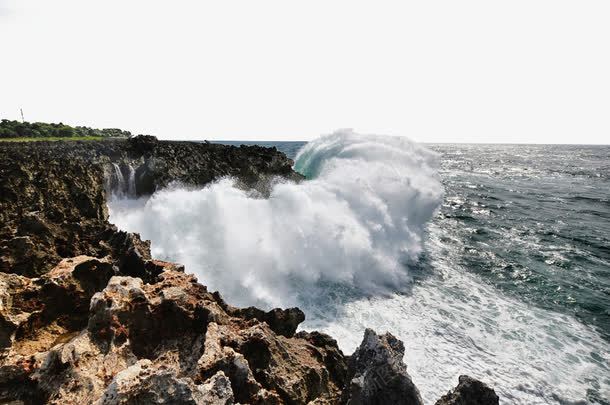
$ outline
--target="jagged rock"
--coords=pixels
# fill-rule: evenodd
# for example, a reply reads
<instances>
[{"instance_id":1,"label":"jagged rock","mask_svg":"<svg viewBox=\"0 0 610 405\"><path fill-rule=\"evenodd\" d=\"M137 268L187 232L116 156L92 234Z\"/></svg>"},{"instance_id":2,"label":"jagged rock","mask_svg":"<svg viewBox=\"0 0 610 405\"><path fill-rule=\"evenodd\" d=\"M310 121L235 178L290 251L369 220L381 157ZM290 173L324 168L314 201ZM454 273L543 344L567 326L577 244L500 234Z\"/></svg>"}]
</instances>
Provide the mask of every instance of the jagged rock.
<instances>
[{"instance_id":1,"label":"jagged rock","mask_svg":"<svg viewBox=\"0 0 610 405\"><path fill-rule=\"evenodd\" d=\"M220 371L201 385L195 385L191 379L178 377L174 370L166 368L162 365L155 365L149 360L144 359L127 368L116 375L105 391L101 399L95 403L99 405L132 404L136 403L149 404L159 404L226 405L233 405L233 394L228 378Z\"/></svg>"},{"instance_id":2,"label":"jagged rock","mask_svg":"<svg viewBox=\"0 0 610 405\"><path fill-rule=\"evenodd\" d=\"M13 345L12 349L19 352L26 352L34 348L41 349L49 348L58 336L76 331L86 325L90 300L94 293L103 289L108 281L115 273L115 269L108 259L98 259L84 256L62 260L55 268L41 278L33 279L12 274L0 273L0 347L4 348ZM16 335L22 341L27 341L27 345L23 348L20 342L14 343Z\"/></svg>"},{"instance_id":3,"label":"jagged rock","mask_svg":"<svg viewBox=\"0 0 610 405\"><path fill-rule=\"evenodd\" d=\"M121 403L266 404L333 404L342 402L352 404L420 404L421 400L402 363L404 345L390 334L379 336L368 329L359 349L348 359L339 349L335 340L320 332L301 332L287 336L273 330L266 320L257 318L260 312L228 306L217 293L211 293L177 265L158 261L164 269L151 283L129 276L113 276L115 269L109 261L82 256L65 260L39 280L0 272L0 313L4 328L2 333L5 349L0 357L0 400L21 400L31 403L86 403L109 404ZM475 382L460 380L460 385L452 395L461 398L473 398L471 387L478 387ZM271 311L277 321L290 318L294 310Z\"/></svg>"},{"instance_id":4,"label":"jagged rock","mask_svg":"<svg viewBox=\"0 0 610 405\"><path fill-rule=\"evenodd\" d=\"M44 346L28 340L36 336L21 336L12 342L11 355L3 359L0 365L0 384L16 387L18 382L50 403L127 403L131 401L189 403L229 403L274 404L337 403L344 381L327 367L333 359L346 367L344 358L333 339L306 334L289 338L275 333L265 321L247 317L238 311L227 313L218 294L212 294L192 276L168 267L153 283L145 283L140 279L127 276L113 276L102 291L96 292L91 298L87 325L82 329ZM94 266L84 259L74 266L82 270L69 272L62 267L48 274L54 280L72 279ZM0 391L0 399L22 399L28 396L24 390ZM7 275L9 283L30 286L32 280L16 275ZM82 287L83 292L95 289ZM98 280L91 275L87 280Z\"/></svg>"},{"instance_id":5,"label":"jagged rock","mask_svg":"<svg viewBox=\"0 0 610 405\"><path fill-rule=\"evenodd\" d=\"M56 356L47 361L49 349L72 340L87 323L90 299L96 291L103 289L110 278L115 273L115 269L108 259L98 259L84 256L62 260L56 267L42 277L33 279L13 274L0 273L0 334L2 342L2 352L0 356L0 399L15 398L41 403L45 389L32 378L44 365L57 365ZM50 383L56 376L50 372L51 378L43 379Z\"/></svg>"},{"instance_id":6,"label":"jagged rock","mask_svg":"<svg viewBox=\"0 0 610 405\"><path fill-rule=\"evenodd\" d=\"M127 345L108 347L102 347L93 339L90 333L83 331L65 342L56 345L47 352L35 354L36 361L32 366L32 372L27 380L38 392L43 399L40 403L56 404L77 403L88 404L93 403L101 398L109 384L117 374L135 364L138 360Z\"/></svg>"},{"instance_id":7,"label":"jagged rock","mask_svg":"<svg viewBox=\"0 0 610 405\"><path fill-rule=\"evenodd\" d=\"M230 380L226 377L222 371L220 371L208 379L205 383L200 386L204 394L204 399L203 403L207 405L232 405L234 402L234 398Z\"/></svg>"},{"instance_id":8,"label":"jagged rock","mask_svg":"<svg viewBox=\"0 0 610 405\"><path fill-rule=\"evenodd\" d=\"M24 308L26 303L20 299L24 291L30 292L34 290L31 280L27 278L13 274L0 273L0 348L10 347L13 341L14 335L18 327L26 321L31 313L31 310Z\"/></svg>"},{"instance_id":9,"label":"jagged rock","mask_svg":"<svg viewBox=\"0 0 610 405\"><path fill-rule=\"evenodd\" d=\"M266 323L257 322L248 328L236 330L233 324L226 325L210 324L206 333L205 348L197 366L203 378L221 369L231 379L237 402L251 403L307 403L317 399L337 402L339 391L339 381L334 380L329 373L323 360L326 354L324 349L315 347L305 340L298 338L289 339L283 336L274 334Z\"/></svg>"},{"instance_id":10,"label":"jagged rock","mask_svg":"<svg viewBox=\"0 0 610 405\"><path fill-rule=\"evenodd\" d=\"M37 277L47 272L63 258L85 255L100 257L110 255L116 260L124 260L124 251L116 251L113 238L119 231L108 223L107 197L113 183L109 177L114 172L113 163L118 166L124 178L132 170L135 174L135 191L138 196L149 194L173 182L201 186L220 178L228 176L234 177L247 187L251 187L276 176L297 180L303 178L291 169L293 162L277 150L258 147L239 147L207 143L157 141L154 137L143 136L125 140L74 142L25 142L0 144L0 256L0 272L20 274L29 277ZM134 270L134 276L148 278Z\"/></svg>"},{"instance_id":11,"label":"jagged rock","mask_svg":"<svg viewBox=\"0 0 610 405\"><path fill-rule=\"evenodd\" d=\"M193 344L202 339L209 321L226 321L229 317L215 302L204 286L197 284L195 278L180 272L168 271L161 276L161 281L156 284L144 284L141 279L129 277L113 277L103 291L93 296L88 328L98 343L106 346L121 345L128 339L135 354L141 358L154 358L165 353L169 350L176 352L182 362L176 367L188 369L193 367L191 363L196 362Z\"/></svg>"},{"instance_id":12,"label":"jagged rock","mask_svg":"<svg viewBox=\"0 0 610 405\"><path fill-rule=\"evenodd\" d=\"M136 191L137 195L145 195L154 193L157 187L156 180L158 176L157 173L159 173L166 169L166 168L162 161L157 162L157 159L150 157L141 165L137 168L135 173L136 183Z\"/></svg>"},{"instance_id":13,"label":"jagged rock","mask_svg":"<svg viewBox=\"0 0 610 405\"><path fill-rule=\"evenodd\" d=\"M266 312L255 307L241 308L236 308L226 305L225 310L230 314L248 319L256 319L262 322L266 322L275 333L288 337L292 337L295 333L299 324L305 320L305 315L298 307L286 309L276 308Z\"/></svg>"},{"instance_id":14,"label":"jagged rock","mask_svg":"<svg viewBox=\"0 0 610 405\"><path fill-rule=\"evenodd\" d=\"M332 380L333 380L338 387L344 387L346 383L348 374L348 369L347 358L339 348L336 340L326 334L315 331L310 332L300 331L295 337L306 340L314 346L320 349L319 352Z\"/></svg>"},{"instance_id":15,"label":"jagged rock","mask_svg":"<svg viewBox=\"0 0 610 405\"><path fill-rule=\"evenodd\" d=\"M129 139L128 142L130 149L134 152L140 154L149 153L153 151L159 143L158 139L154 136L150 135L139 135Z\"/></svg>"},{"instance_id":16,"label":"jagged rock","mask_svg":"<svg viewBox=\"0 0 610 405\"><path fill-rule=\"evenodd\" d=\"M278 395L268 391L257 381L251 368L252 366L242 354L226 344L232 337L230 331L214 322L209 324L205 337L205 343L203 352L197 363L197 368L199 375L199 379L204 379L220 371L227 375L231 381L232 389L236 396L237 402L278 404L282 403Z\"/></svg>"},{"instance_id":17,"label":"jagged rock","mask_svg":"<svg viewBox=\"0 0 610 405\"><path fill-rule=\"evenodd\" d=\"M459 376L459 383L457 387L439 399L436 403L436 405L495 405L499 404L499 398L493 389L490 388L483 383L466 375Z\"/></svg>"},{"instance_id":18,"label":"jagged rock","mask_svg":"<svg viewBox=\"0 0 610 405\"><path fill-rule=\"evenodd\" d=\"M146 264L151 261L150 245L150 241L142 241L138 234L121 231L116 231L111 237L109 242L118 258L117 263L120 269L123 274L135 277L139 277L146 281L153 280L162 270Z\"/></svg>"},{"instance_id":19,"label":"jagged rock","mask_svg":"<svg viewBox=\"0 0 610 405\"><path fill-rule=\"evenodd\" d=\"M237 339L238 350L247 360L256 378L266 389L276 392L285 403L307 403L319 398L338 399L339 387L332 379L323 361L324 356L323 349L317 348L306 341L301 339L288 339L283 336L270 333L270 328L263 322L241 331Z\"/></svg>"},{"instance_id":20,"label":"jagged rock","mask_svg":"<svg viewBox=\"0 0 610 405\"><path fill-rule=\"evenodd\" d=\"M404 354L404 344L389 333L378 335L371 329L366 329L362 343L349 360L348 377L348 384L343 392L342 401L350 405L376 405L393 404L418 405L423 404L420 394L407 372L407 367L402 361Z\"/></svg>"}]
</instances>

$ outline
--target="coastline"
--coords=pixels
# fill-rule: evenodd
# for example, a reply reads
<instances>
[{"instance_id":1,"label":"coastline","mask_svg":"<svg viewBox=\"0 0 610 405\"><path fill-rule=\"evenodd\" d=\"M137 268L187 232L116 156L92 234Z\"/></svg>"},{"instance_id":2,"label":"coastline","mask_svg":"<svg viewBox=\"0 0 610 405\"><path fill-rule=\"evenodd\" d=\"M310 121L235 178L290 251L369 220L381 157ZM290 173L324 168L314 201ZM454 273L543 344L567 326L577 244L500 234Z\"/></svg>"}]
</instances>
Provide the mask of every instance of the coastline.
<instances>
[{"instance_id":1,"label":"coastline","mask_svg":"<svg viewBox=\"0 0 610 405\"><path fill-rule=\"evenodd\" d=\"M264 311L254 308L235 308L225 303L218 293L211 293L180 265L152 259L149 244L136 234L122 232L108 222L107 197L126 178L134 176L133 196L145 196L176 181L198 187L227 175L238 179L241 187L263 189L275 175L299 182L303 178L292 170L292 161L276 150L254 146L239 147L205 143L163 142L147 136L124 140L0 145L2 182L0 253L2 344L0 398L31 403L93 402L118 403L143 395L166 396L168 387L180 387L173 400L197 403L383 403L422 403L402 361L404 346L395 337L367 331L362 345L351 357L343 354L332 337L316 332L295 332L305 315L297 308ZM450 404L462 395L479 395L489 403L498 403L496 394L481 383L464 376L455 391L437 403Z\"/></svg>"}]
</instances>

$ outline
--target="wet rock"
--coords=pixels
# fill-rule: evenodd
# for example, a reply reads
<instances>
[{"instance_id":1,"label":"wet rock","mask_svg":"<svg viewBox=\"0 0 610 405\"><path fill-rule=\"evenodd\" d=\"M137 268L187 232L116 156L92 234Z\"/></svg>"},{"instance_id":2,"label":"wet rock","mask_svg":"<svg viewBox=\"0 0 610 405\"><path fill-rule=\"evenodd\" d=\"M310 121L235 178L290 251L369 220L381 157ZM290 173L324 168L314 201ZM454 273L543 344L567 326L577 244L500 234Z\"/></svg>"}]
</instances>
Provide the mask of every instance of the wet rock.
<instances>
[{"instance_id":1,"label":"wet rock","mask_svg":"<svg viewBox=\"0 0 610 405\"><path fill-rule=\"evenodd\" d=\"M354 353L350 358L347 377L348 383L343 393L342 399L343 403L353 405L364 404L368 405L399 404L423 404L419 391L413 383L402 360L404 355L404 344L389 333L378 335L371 329L367 329L360 347Z\"/></svg>"},{"instance_id":2,"label":"wet rock","mask_svg":"<svg viewBox=\"0 0 610 405\"><path fill-rule=\"evenodd\" d=\"M141 165L137 168L135 173L136 183L136 192L138 196L149 195L153 194L156 190L157 186L156 173L157 170L163 170L162 168L158 168L154 158L149 158L145 163Z\"/></svg>"},{"instance_id":3,"label":"wet rock","mask_svg":"<svg viewBox=\"0 0 610 405\"><path fill-rule=\"evenodd\" d=\"M276 308L266 312L255 307L241 308L234 308L226 305L225 309L233 315L243 317L246 319L256 319L262 322L266 322L275 333L288 337L292 337L295 333L299 324L305 320L305 314L298 308L294 308L284 309Z\"/></svg>"},{"instance_id":4,"label":"wet rock","mask_svg":"<svg viewBox=\"0 0 610 405\"><path fill-rule=\"evenodd\" d=\"M320 349L319 354L327 369L331 380L339 387L343 387L346 385L348 374L348 359L339 348L336 340L326 334L315 331L309 332L301 331L295 335L295 337L306 340L314 346Z\"/></svg>"},{"instance_id":5,"label":"wet rock","mask_svg":"<svg viewBox=\"0 0 610 405\"><path fill-rule=\"evenodd\" d=\"M151 260L150 245L150 241L142 241L138 234L121 231L117 231L110 238L109 242L118 258L117 263L122 274L141 278L147 281L155 278L159 273L152 268L147 268L146 263Z\"/></svg>"},{"instance_id":6,"label":"wet rock","mask_svg":"<svg viewBox=\"0 0 610 405\"><path fill-rule=\"evenodd\" d=\"M134 137L133 137L128 140L129 148L135 153L139 155L152 152L157 146L159 142L155 136L149 135L139 135Z\"/></svg>"},{"instance_id":7,"label":"wet rock","mask_svg":"<svg viewBox=\"0 0 610 405\"><path fill-rule=\"evenodd\" d=\"M438 405L495 405L499 404L499 398L493 389L490 388L483 383L466 375L459 376L459 383L457 387L450 391L435 403Z\"/></svg>"},{"instance_id":8,"label":"wet rock","mask_svg":"<svg viewBox=\"0 0 610 405\"><path fill-rule=\"evenodd\" d=\"M238 147L207 143L158 141L155 137L140 136L127 140L4 143L0 144L0 224L0 271L32 277L38 277L50 270L63 258L85 255L99 257L110 255L116 260L124 260L124 252L114 250L113 238L119 231L108 223L107 197L119 186L111 177L117 166L122 178L128 178L134 172L135 192L138 196L147 195L174 182L192 186L201 186L222 177L231 176L246 187L254 187L260 182L266 182L277 176L294 180L303 178L292 170L292 161L277 150L257 147ZM146 274L136 274L140 269L131 274L146 279ZM138 259L132 256L127 261Z\"/></svg>"}]
</instances>

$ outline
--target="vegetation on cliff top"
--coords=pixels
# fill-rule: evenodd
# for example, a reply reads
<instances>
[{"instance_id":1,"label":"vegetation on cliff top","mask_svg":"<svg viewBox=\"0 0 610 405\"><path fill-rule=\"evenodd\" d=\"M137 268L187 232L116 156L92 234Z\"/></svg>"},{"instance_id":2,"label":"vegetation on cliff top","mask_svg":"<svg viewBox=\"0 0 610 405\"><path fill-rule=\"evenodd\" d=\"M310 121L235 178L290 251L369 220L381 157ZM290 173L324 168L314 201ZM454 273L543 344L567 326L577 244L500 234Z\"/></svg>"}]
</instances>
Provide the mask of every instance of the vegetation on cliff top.
<instances>
[{"instance_id":1,"label":"vegetation on cliff top","mask_svg":"<svg viewBox=\"0 0 610 405\"><path fill-rule=\"evenodd\" d=\"M17 141L38 140L62 140L68 138L72 140L111 138L123 138L132 136L131 132L113 128L97 129L81 126L73 127L62 123L58 123L23 122L12 120L2 119L0 122L0 140L13 140Z\"/></svg>"}]
</instances>

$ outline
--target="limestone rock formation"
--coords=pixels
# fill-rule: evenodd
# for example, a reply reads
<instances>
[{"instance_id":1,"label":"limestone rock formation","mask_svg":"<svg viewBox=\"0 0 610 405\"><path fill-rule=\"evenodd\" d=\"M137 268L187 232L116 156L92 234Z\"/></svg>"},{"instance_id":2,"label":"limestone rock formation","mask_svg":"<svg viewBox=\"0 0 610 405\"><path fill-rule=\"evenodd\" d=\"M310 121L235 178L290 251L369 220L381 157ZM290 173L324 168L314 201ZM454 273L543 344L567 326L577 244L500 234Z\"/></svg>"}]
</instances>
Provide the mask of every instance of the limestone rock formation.
<instances>
[{"instance_id":1,"label":"limestone rock formation","mask_svg":"<svg viewBox=\"0 0 610 405\"><path fill-rule=\"evenodd\" d=\"M298 181L303 177L291 170L292 161L277 150L255 146L230 146L207 143L157 141L153 136L139 136L128 140L112 139L100 141L38 142L0 143L0 262L0 271L34 277L44 274L63 258L85 255L100 257L111 256L122 263L126 258L129 269L135 271L131 263L135 247L137 254L146 256L147 246L134 247L139 243L128 236L118 234L117 228L108 223L107 200L112 192L139 195L146 195L173 182L194 186L201 186L225 176L233 176L245 187L262 187L277 176ZM127 259L120 249L131 250Z\"/></svg>"},{"instance_id":2,"label":"limestone rock formation","mask_svg":"<svg viewBox=\"0 0 610 405\"><path fill-rule=\"evenodd\" d=\"M148 283L137 277L115 275L117 269L109 260L81 256L64 260L48 273L38 279L0 272L0 314L3 348L0 358L0 401L17 400L34 404L94 403L99 404L163 403L206 404L339 404L422 404L419 394L408 375L403 361L404 345L390 334L379 335L368 329L361 345L351 357L344 356L333 338L318 332L293 332L302 313L294 309L263 312L232 307L226 304L218 293L211 293L178 265L159 261L161 272ZM438 404L490 404L494 402L465 402L496 394L476 380L460 378L460 386ZM288 320L288 331L271 327L284 319Z\"/></svg>"},{"instance_id":3,"label":"limestone rock formation","mask_svg":"<svg viewBox=\"0 0 610 405\"><path fill-rule=\"evenodd\" d=\"M294 308L284 309L276 308L266 312L255 307L241 308L235 308L225 304L224 308L226 311L234 316L244 317L246 319L256 319L262 322L266 322L275 333L288 337L292 337L295 333L299 324L305 320L305 314L298 308Z\"/></svg>"},{"instance_id":4,"label":"limestone rock formation","mask_svg":"<svg viewBox=\"0 0 610 405\"><path fill-rule=\"evenodd\" d=\"M87 322L90 299L96 291L102 290L116 271L108 259L100 259L84 256L63 260L48 273L37 279L32 279L14 274L0 273L0 321L2 325L0 339L0 348L22 349L15 341L29 341L24 350L49 348L59 335L65 335L80 330Z\"/></svg>"},{"instance_id":5,"label":"limestone rock formation","mask_svg":"<svg viewBox=\"0 0 610 405\"><path fill-rule=\"evenodd\" d=\"M66 296L66 307L81 308L82 297L90 297L86 322L66 325L60 322L36 331L25 327L38 312L38 307L26 307L22 299L3 305L2 318L13 325L12 330L25 330L29 333L13 333L5 338L5 344L12 343L3 354L0 370L0 386L14 388L4 391L0 399L36 400L51 403L154 403L233 403L307 403L315 400L319 403L336 403L340 394L343 381L328 371L325 359L332 358L339 362L345 361L335 342L327 338L323 345L303 337L286 337L275 333L267 323L235 312L232 316L224 310L225 305L217 294L212 294L192 276L167 267L154 283L146 284L141 279L127 276L112 276L105 287L94 293L110 273L104 272L102 262L83 257L63 263L49 273L49 280L31 280L15 275L5 275L4 286L12 285L15 291L37 297L36 303L42 303L46 285L53 284ZM90 270L80 274L84 265ZM61 320L65 313L59 310Z\"/></svg>"}]
</instances>

